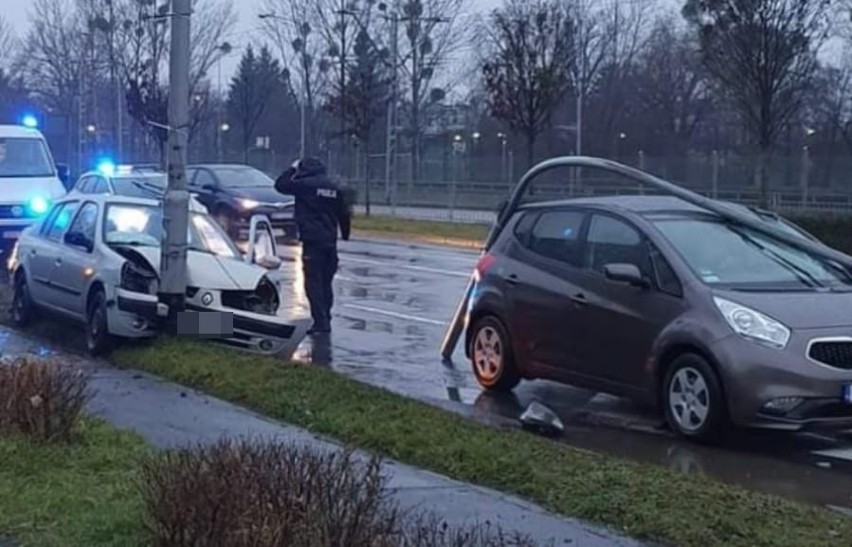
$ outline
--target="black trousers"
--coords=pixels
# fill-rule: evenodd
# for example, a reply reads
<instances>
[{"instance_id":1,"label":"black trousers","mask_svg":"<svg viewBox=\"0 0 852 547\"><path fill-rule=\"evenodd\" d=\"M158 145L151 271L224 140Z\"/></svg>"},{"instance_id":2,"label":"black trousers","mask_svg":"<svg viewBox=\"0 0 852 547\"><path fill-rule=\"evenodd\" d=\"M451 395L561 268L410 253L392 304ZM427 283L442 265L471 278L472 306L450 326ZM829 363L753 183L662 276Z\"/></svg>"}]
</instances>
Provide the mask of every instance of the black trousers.
<instances>
[{"instance_id":1,"label":"black trousers","mask_svg":"<svg viewBox=\"0 0 852 547\"><path fill-rule=\"evenodd\" d=\"M334 299L332 282L338 268L338 259L336 242L326 243L302 242L302 260L305 292L309 302L314 325L313 331L329 332L331 324L331 313Z\"/></svg>"}]
</instances>

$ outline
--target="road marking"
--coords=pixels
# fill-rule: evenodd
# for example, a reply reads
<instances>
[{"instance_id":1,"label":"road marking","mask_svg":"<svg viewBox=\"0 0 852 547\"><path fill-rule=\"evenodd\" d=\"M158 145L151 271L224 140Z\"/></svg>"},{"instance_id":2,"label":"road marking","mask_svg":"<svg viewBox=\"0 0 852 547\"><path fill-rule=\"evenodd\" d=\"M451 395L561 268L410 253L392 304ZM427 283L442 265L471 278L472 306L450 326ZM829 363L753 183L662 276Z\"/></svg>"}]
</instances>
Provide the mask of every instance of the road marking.
<instances>
[{"instance_id":1,"label":"road marking","mask_svg":"<svg viewBox=\"0 0 852 547\"><path fill-rule=\"evenodd\" d=\"M467 278L471 276L471 272L463 272L418 266L415 266L403 264L398 264L390 262L385 262L362 259L358 259L349 257L344 260L347 262L355 262L392 268L401 268L415 271L419 271L444 275Z\"/></svg>"},{"instance_id":2,"label":"road marking","mask_svg":"<svg viewBox=\"0 0 852 547\"><path fill-rule=\"evenodd\" d=\"M846 448L832 449L813 451L812 454L819 456L837 459L839 460L852 461L852 448Z\"/></svg>"},{"instance_id":3,"label":"road marking","mask_svg":"<svg viewBox=\"0 0 852 547\"><path fill-rule=\"evenodd\" d=\"M371 313L379 314L406 320L440 326L445 326L445 322L427 318L375 308L354 304L344 304L343 307L365 311Z\"/></svg>"}]
</instances>

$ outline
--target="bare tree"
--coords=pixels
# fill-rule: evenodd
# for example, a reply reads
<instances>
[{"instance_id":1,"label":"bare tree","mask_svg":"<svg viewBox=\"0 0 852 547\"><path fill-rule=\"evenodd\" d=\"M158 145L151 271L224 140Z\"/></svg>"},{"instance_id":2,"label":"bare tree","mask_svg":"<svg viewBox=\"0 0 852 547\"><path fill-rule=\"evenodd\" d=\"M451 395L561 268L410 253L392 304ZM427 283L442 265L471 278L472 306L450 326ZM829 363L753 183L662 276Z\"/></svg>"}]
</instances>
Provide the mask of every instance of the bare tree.
<instances>
[{"instance_id":1,"label":"bare tree","mask_svg":"<svg viewBox=\"0 0 852 547\"><path fill-rule=\"evenodd\" d=\"M422 134L424 129L424 119L428 118L430 108L445 96L445 91L435 86L442 73L447 71L447 63L454 52L458 51L468 34L462 23L465 0L407 0L402 3L402 12L400 16L400 31L404 36L404 47L400 48L398 61L402 74L402 80L407 86L408 131L411 142L411 163L412 183L419 179Z\"/></svg>"},{"instance_id":2,"label":"bare tree","mask_svg":"<svg viewBox=\"0 0 852 547\"><path fill-rule=\"evenodd\" d=\"M0 17L0 68L8 64L13 60L16 48L16 38L11 27L1 14Z\"/></svg>"},{"instance_id":3,"label":"bare tree","mask_svg":"<svg viewBox=\"0 0 852 547\"><path fill-rule=\"evenodd\" d=\"M303 124L305 132L305 154L314 154L318 151L319 143L318 135L322 133L323 115L318 105L327 88L331 64L329 59L328 42L324 34L317 30L316 0L262 0L260 29L277 47L282 65L288 69L293 81L297 86L297 94L305 119Z\"/></svg>"},{"instance_id":4,"label":"bare tree","mask_svg":"<svg viewBox=\"0 0 852 547\"><path fill-rule=\"evenodd\" d=\"M724 91L756 142L759 156L756 177L762 205L769 206L769 168L772 150L780 133L797 112L818 68L816 54L828 35L828 3L823 0L689 0L684 8L684 16L699 32L702 56L706 69Z\"/></svg>"},{"instance_id":5,"label":"bare tree","mask_svg":"<svg viewBox=\"0 0 852 547\"><path fill-rule=\"evenodd\" d=\"M536 139L550 121L553 112L570 87L570 67L574 60L573 38L575 29L574 20L565 5L557 0L506 0L503 6L492 13L488 24L483 33L483 39L488 41L490 54L482 66L490 111L493 116L507 123L512 129L525 137L528 166L533 164Z\"/></svg>"},{"instance_id":6,"label":"bare tree","mask_svg":"<svg viewBox=\"0 0 852 547\"><path fill-rule=\"evenodd\" d=\"M158 147L161 163L165 161L165 145L168 138L168 89L167 85L169 42L169 26L166 9L155 10L150 0L123 0L122 9L125 22L122 26L122 39L121 64L127 84L127 100L129 113L154 140ZM194 0L190 59L191 121L188 130L191 138L202 117L209 112L208 73L223 53L221 47L236 20L231 0Z\"/></svg>"},{"instance_id":7,"label":"bare tree","mask_svg":"<svg viewBox=\"0 0 852 547\"><path fill-rule=\"evenodd\" d=\"M678 28L673 20L667 18L658 20L648 42L639 57L638 84L636 91L646 128L654 132L661 145L661 152L674 152L679 156L685 155L698 125L704 118L711 105L711 99L705 71L703 70L693 36L684 30Z\"/></svg>"}]
</instances>

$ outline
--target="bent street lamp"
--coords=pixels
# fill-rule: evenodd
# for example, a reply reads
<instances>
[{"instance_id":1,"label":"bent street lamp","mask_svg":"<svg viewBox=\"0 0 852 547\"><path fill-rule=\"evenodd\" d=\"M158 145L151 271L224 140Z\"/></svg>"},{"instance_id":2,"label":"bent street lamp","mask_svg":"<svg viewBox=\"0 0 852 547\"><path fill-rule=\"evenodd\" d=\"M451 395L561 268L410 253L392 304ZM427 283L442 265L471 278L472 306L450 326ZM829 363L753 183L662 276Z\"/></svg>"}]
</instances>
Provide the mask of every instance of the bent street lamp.
<instances>
[{"instance_id":1,"label":"bent street lamp","mask_svg":"<svg viewBox=\"0 0 852 547\"><path fill-rule=\"evenodd\" d=\"M546 172L561 168L587 168L605 171L630 179L641 185L655 188L668 195L676 197L717 214L727 221L738 224L780 240L796 248L815 255L825 260L834 262L852 271L852 257L829 247L820 242L803 239L782 230L769 223L758 220L720 202L703 196L643 171L617 162L600 158L579 156L566 156L545 160L528 170L515 187L509 199L501 206L496 219L492 226L483 248L483 253L488 252L501 233L509 219L515 214L523 198L536 178ZM450 360L460 338L464 325L464 315L474 288L474 280L472 274L466 289L447 330L441 348L441 355L445 362Z\"/></svg>"}]
</instances>

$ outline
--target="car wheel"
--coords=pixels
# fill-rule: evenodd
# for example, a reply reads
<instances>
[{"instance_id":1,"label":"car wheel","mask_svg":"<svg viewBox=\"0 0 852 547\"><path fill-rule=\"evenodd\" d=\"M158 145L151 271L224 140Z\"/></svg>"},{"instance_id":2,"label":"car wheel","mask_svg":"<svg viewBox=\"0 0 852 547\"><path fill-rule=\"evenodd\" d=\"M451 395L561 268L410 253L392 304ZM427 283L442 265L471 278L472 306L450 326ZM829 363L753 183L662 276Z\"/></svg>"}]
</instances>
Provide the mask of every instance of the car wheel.
<instances>
[{"instance_id":1,"label":"car wheel","mask_svg":"<svg viewBox=\"0 0 852 547\"><path fill-rule=\"evenodd\" d=\"M21 271L15 278L11 311L12 320L15 325L22 328L27 326L33 322L37 315L36 309L30 293L25 274Z\"/></svg>"},{"instance_id":2,"label":"car wheel","mask_svg":"<svg viewBox=\"0 0 852 547\"><path fill-rule=\"evenodd\" d=\"M108 354L112 348L113 344L113 339L108 330L107 312L105 295L102 291L98 291L92 299L89 305L87 313L87 323L86 338L87 348L90 354L94 356L100 356Z\"/></svg>"},{"instance_id":3,"label":"car wheel","mask_svg":"<svg viewBox=\"0 0 852 547\"><path fill-rule=\"evenodd\" d=\"M676 359L669 368L664 381L663 390L663 399L665 415L670 428L681 436L703 442L715 441L723 431L728 421L727 410L721 383L715 371L703 357L693 354L684 354Z\"/></svg>"},{"instance_id":4,"label":"car wheel","mask_svg":"<svg viewBox=\"0 0 852 547\"><path fill-rule=\"evenodd\" d=\"M521 378L517 371L508 334L500 321L491 316L483 318L476 322L470 338L470 344L469 353L475 375L481 386L486 389L496 391L510 391L519 383Z\"/></svg>"}]
</instances>

